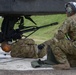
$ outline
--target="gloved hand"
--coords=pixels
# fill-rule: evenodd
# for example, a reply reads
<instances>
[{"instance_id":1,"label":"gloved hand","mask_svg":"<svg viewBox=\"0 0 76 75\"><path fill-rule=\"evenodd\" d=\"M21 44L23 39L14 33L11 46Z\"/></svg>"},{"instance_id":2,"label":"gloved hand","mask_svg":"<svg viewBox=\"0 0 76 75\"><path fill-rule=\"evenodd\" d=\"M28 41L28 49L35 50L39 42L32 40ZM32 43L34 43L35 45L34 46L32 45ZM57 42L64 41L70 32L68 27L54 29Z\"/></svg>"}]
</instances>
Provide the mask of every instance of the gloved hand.
<instances>
[{"instance_id":1,"label":"gloved hand","mask_svg":"<svg viewBox=\"0 0 76 75\"><path fill-rule=\"evenodd\" d=\"M65 38L65 34L60 30L59 29L57 33L55 33L54 37L59 40L64 39Z\"/></svg>"},{"instance_id":2,"label":"gloved hand","mask_svg":"<svg viewBox=\"0 0 76 75\"><path fill-rule=\"evenodd\" d=\"M38 47L38 49L43 49L45 45L43 44L39 44Z\"/></svg>"}]
</instances>

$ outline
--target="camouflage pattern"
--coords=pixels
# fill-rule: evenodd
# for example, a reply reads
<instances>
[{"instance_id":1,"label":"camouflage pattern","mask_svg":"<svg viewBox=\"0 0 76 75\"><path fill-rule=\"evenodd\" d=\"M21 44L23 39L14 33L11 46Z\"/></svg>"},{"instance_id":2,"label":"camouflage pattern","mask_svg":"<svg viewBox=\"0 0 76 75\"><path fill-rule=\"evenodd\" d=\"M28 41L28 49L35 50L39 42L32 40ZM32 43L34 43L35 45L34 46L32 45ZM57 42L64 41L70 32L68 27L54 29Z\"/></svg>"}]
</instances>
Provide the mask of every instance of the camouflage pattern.
<instances>
[{"instance_id":1,"label":"camouflage pattern","mask_svg":"<svg viewBox=\"0 0 76 75\"><path fill-rule=\"evenodd\" d=\"M44 49L40 50L39 51L36 43L35 45L35 41L32 39L21 39L16 42L12 44L11 53L9 54L13 57L26 58L41 58L47 54L45 53L47 53L45 49L46 47Z\"/></svg>"},{"instance_id":2,"label":"camouflage pattern","mask_svg":"<svg viewBox=\"0 0 76 75\"><path fill-rule=\"evenodd\" d=\"M38 58L41 58L47 54L47 47L46 44L44 48L40 50L38 48Z\"/></svg>"},{"instance_id":3,"label":"camouflage pattern","mask_svg":"<svg viewBox=\"0 0 76 75\"><path fill-rule=\"evenodd\" d=\"M54 35L53 39L49 40L44 42L45 45L50 45L52 49L54 55L58 62L63 63L67 62L68 60L71 66L76 66L76 14L72 16L66 19L65 22L63 22L62 26L58 29L57 33ZM68 35L69 36L69 40L67 39L66 39L65 35ZM73 57L70 57L71 56Z\"/></svg>"},{"instance_id":4,"label":"camouflage pattern","mask_svg":"<svg viewBox=\"0 0 76 75\"><path fill-rule=\"evenodd\" d=\"M36 50L37 50L37 46L34 41L35 40L29 39L21 39L19 40L15 43L12 45L11 54L12 57L27 58L37 58L38 56Z\"/></svg>"}]
</instances>

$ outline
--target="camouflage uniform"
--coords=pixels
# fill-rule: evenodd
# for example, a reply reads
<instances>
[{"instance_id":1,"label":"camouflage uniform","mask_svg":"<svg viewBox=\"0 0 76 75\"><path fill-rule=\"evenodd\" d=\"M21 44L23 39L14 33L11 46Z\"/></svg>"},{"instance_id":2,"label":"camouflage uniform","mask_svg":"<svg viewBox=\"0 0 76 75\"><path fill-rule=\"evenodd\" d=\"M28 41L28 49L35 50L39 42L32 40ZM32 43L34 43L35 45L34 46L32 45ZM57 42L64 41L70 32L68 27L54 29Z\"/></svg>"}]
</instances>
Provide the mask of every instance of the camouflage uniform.
<instances>
[{"instance_id":1,"label":"camouflage uniform","mask_svg":"<svg viewBox=\"0 0 76 75\"><path fill-rule=\"evenodd\" d=\"M68 60L71 66L76 66L76 14L66 19L65 22L63 22L62 26L58 29L57 33L54 35L53 39L49 40L44 42L45 45L50 45L52 49L52 51L54 55L58 62L63 63L67 62ZM70 39L68 41L65 36L66 35L68 35Z\"/></svg>"},{"instance_id":2,"label":"camouflage uniform","mask_svg":"<svg viewBox=\"0 0 76 75\"><path fill-rule=\"evenodd\" d=\"M32 39L21 39L19 40L13 44L12 43L11 53L10 53L12 57L26 58L35 58L42 57L47 53L42 51L44 51L44 50L39 51L38 49L36 43L35 45L35 41ZM39 52L38 54L38 50Z\"/></svg>"}]
</instances>

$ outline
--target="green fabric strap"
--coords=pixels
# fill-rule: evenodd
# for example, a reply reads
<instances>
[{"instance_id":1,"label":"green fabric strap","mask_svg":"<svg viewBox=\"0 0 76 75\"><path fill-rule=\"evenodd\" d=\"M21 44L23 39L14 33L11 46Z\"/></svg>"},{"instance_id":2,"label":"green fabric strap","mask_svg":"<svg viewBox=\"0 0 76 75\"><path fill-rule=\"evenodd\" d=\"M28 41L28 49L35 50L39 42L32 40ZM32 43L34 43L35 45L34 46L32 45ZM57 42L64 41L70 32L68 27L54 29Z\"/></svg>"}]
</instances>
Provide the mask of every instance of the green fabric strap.
<instances>
[{"instance_id":1,"label":"green fabric strap","mask_svg":"<svg viewBox=\"0 0 76 75\"><path fill-rule=\"evenodd\" d=\"M37 68L42 66L41 65L38 61L37 59L36 61L32 61L31 64L33 68Z\"/></svg>"}]
</instances>

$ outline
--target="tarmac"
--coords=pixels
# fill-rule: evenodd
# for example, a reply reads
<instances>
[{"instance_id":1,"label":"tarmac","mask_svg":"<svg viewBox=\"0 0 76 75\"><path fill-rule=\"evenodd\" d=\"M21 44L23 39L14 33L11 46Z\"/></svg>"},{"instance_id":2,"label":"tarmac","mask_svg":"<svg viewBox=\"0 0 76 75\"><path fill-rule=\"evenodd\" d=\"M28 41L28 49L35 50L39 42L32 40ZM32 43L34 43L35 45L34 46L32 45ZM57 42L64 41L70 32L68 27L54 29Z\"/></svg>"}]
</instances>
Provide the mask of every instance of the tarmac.
<instances>
[{"instance_id":1,"label":"tarmac","mask_svg":"<svg viewBox=\"0 0 76 75\"><path fill-rule=\"evenodd\" d=\"M76 68L72 68L71 70L56 70L51 67L44 68L46 67L42 68L34 68L31 66L31 62L35 60L36 60L38 59L34 59L22 58L12 58L10 55L10 53L7 53L3 51L2 50L0 47L0 75L76 75ZM44 56L44 57L40 59L43 60L44 60L48 57Z\"/></svg>"}]
</instances>

